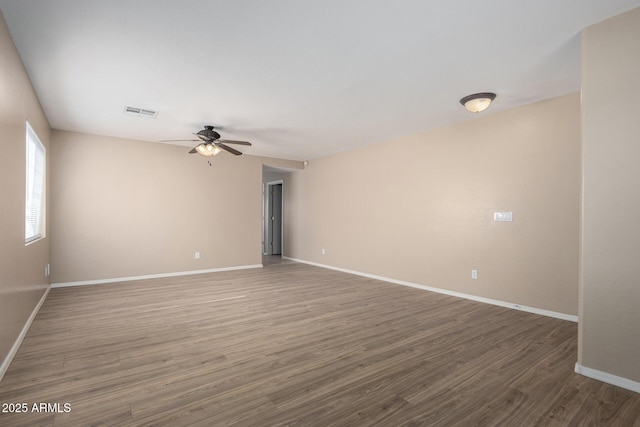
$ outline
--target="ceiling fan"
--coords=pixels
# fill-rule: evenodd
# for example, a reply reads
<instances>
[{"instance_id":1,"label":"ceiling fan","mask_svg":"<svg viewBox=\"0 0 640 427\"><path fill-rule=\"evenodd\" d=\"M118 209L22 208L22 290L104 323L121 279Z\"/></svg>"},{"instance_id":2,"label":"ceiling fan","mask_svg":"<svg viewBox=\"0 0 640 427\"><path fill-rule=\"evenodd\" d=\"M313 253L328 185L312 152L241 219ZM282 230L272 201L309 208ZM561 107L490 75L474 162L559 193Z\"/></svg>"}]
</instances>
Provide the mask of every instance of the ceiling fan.
<instances>
[{"instance_id":1,"label":"ceiling fan","mask_svg":"<svg viewBox=\"0 0 640 427\"><path fill-rule=\"evenodd\" d=\"M203 130L193 134L200 139L184 140L168 140L164 142L177 141L199 141L200 143L191 150L189 152L190 154L195 153L208 157L216 155L223 151L223 150L235 155L241 155L241 152L227 145L228 144L232 144L248 146L252 145L250 142L224 139L220 139L220 134L214 130L214 126L206 125Z\"/></svg>"}]
</instances>

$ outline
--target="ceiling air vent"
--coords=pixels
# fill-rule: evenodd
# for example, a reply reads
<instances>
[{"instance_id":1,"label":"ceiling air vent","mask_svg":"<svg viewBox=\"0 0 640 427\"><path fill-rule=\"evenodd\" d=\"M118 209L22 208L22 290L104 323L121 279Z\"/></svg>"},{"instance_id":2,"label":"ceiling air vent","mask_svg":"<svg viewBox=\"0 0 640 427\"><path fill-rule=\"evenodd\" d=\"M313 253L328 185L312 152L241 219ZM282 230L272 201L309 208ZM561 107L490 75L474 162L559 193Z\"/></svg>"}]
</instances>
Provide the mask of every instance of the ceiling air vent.
<instances>
[{"instance_id":1,"label":"ceiling air vent","mask_svg":"<svg viewBox=\"0 0 640 427\"><path fill-rule=\"evenodd\" d=\"M155 119L158 113L159 112L155 111L134 107L128 106L125 106L124 111L125 114L137 116L142 117Z\"/></svg>"}]
</instances>

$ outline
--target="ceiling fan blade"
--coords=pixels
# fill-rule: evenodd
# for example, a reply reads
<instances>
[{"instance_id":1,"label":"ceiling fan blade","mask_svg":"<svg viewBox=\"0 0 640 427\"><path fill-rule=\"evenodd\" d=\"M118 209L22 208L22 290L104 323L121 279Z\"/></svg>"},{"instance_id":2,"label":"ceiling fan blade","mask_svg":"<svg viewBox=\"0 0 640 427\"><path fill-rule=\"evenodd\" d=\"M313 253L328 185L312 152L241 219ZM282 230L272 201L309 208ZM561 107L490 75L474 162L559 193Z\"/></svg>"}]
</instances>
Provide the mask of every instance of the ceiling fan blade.
<instances>
[{"instance_id":1,"label":"ceiling fan blade","mask_svg":"<svg viewBox=\"0 0 640 427\"><path fill-rule=\"evenodd\" d=\"M211 139L204 135L198 134L199 133L194 133L194 135L198 137L201 140L206 142L210 142L211 140Z\"/></svg>"},{"instance_id":2,"label":"ceiling fan blade","mask_svg":"<svg viewBox=\"0 0 640 427\"><path fill-rule=\"evenodd\" d=\"M197 153L197 151L195 147L192 149L187 153L192 154Z\"/></svg>"},{"instance_id":3,"label":"ceiling fan blade","mask_svg":"<svg viewBox=\"0 0 640 427\"><path fill-rule=\"evenodd\" d=\"M241 152L230 147L222 143L216 142L215 145L220 148L225 150L235 155L239 155L243 154Z\"/></svg>"},{"instance_id":4,"label":"ceiling fan blade","mask_svg":"<svg viewBox=\"0 0 640 427\"><path fill-rule=\"evenodd\" d=\"M190 140L160 140L157 142L185 142L198 141L200 140L196 140L192 139Z\"/></svg>"},{"instance_id":5,"label":"ceiling fan blade","mask_svg":"<svg viewBox=\"0 0 640 427\"><path fill-rule=\"evenodd\" d=\"M248 146L249 146L253 145L249 142L245 141L231 140L225 139L223 140L219 140L217 141L218 143L233 144Z\"/></svg>"}]
</instances>

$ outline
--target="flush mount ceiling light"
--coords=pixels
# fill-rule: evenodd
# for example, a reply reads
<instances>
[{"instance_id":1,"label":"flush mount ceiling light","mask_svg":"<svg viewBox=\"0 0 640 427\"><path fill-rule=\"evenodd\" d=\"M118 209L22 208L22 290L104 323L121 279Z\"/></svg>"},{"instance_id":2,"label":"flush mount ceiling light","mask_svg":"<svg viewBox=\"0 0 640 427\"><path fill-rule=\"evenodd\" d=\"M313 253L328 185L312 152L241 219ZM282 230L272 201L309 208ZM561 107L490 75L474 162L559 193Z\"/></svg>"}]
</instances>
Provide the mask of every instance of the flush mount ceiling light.
<instances>
[{"instance_id":1,"label":"flush mount ceiling light","mask_svg":"<svg viewBox=\"0 0 640 427\"><path fill-rule=\"evenodd\" d=\"M476 113L483 111L488 108L491 103L496 97L496 93L483 92L485 93L478 93L466 96L461 99L460 102L467 110L471 112Z\"/></svg>"}]
</instances>

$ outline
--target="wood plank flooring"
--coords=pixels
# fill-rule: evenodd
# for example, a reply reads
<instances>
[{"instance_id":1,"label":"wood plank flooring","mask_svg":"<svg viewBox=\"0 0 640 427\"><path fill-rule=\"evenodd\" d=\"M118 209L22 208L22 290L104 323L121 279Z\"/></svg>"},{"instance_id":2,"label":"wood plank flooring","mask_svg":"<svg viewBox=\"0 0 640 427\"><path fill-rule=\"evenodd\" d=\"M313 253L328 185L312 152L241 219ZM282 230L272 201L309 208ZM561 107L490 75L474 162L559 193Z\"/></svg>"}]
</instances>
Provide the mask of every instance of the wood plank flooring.
<instances>
[{"instance_id":1,"label":"wood plank flooring","mask_svg":"<svg viewBox=\"0 0 640 427\"><path fill-rule=\"evenodd\" d=\"M575 374L577 324L469 301L296 263L280 263L257 269L154 280L57 289L51 291L0 386L0 403L28 403L28 413L0 413L1 426L464 426L481 425L528 426L640 426L640 395ZM61 412L32 412L33 403L60 403ZM69 403L71 411L64 413L63 403Z\"/></svg>"}]
</instances>

